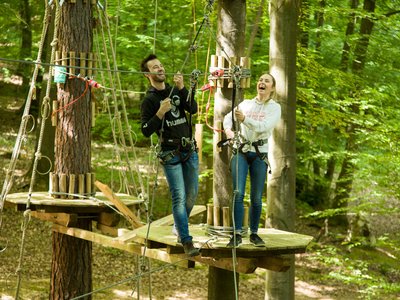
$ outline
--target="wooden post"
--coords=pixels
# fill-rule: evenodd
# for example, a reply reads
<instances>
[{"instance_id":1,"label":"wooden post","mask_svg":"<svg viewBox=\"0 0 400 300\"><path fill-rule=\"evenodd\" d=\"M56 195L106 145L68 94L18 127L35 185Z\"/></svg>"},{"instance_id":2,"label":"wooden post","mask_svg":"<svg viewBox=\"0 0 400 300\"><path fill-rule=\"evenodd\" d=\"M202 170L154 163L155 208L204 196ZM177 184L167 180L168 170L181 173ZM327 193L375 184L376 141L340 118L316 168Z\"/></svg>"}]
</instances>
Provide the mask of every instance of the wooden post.
<instances>
[{"instance_id":1,"label":"wooden post","mask_svg":"<svg viewBox=\"0 0 400 300\"><path fill-rule=\"evenodd\" d=\"M70 73L74 74L75 76L76 74L76 70L77 72L76 68L74 68L76 64L76 52L74 51L70 51L69 65L73 67L73 68L70 69Z\"/></svg>"},{"instance_id":2,"label":"wooden post","mask_svg":"<svg viewBox=\"0 0 400 300\"><path fill-rule=\"evenodd\" d=\"M85 196L87 197L91 195L92 182L91 181L92 177L91 173L86 173L85 176Z\"/></svg>"},{"instance_id":3,"label":"wooden post","mask_svg":"<svg viewBox=\"0 0 400 300\"><path fill-rule=\"evenodd\" d=\"M214 219L213 224L214 222L214 226L219 226L221 225L220 208L219 206L214 206L214 214L213 212Z\"/></svg>"},{"instance_id":4,"label":"wooden post","mask_svg":"<svg viewBox=\"0 0 400 300\"><path fill-rule=\"evenodd\" d=\"M78 177L78 192L81 196L80 195L80 199L83 199L84 198L85 190L85 175L83 174L79 174Z\"/></svg>"},{"instance_id":5,"label":"wooden post","mask_svg":"<svg viewBox=\"0 0 400 300\"><path fill-rule=\"evenodd\" d=\"M69 177L69 189L68 194L69 192L68 198L71 199L75 198L76 197L72 194L75 194L76 180L76 175L74 174L70 174Z\"/></svg>"},{"instance_id":6,"label":"wooden post","mask_svg":"<svg viewBox=\"0 0 400 300\"><path fill-rule=\"evenodd\" d=\"M86 53L82 52L80 54L80 75L83 77L87 76L86 75L86 68L85 70L86 64Z\"/></svg>"},{"instance_id":7,"label":"wooden post","mask_svg":"<svg viewBox=\"0 0 400 300\"><path fill-rule=\"evenodd\" d=\"M213 204L207 204L207 225L213 225L213 216L214 212L213 211L214 207Z\"/></svg>"},{"instance_id":8,"label":"wooden post","mask_svg":"<svg viewBox=\"0 0 400 300\"><path fill-rule=\"evenodd\" d=\"M197 145L198 149L199 163L200 165L202 162L202 150L203 132L203 128L204 124L195 124L195 138Z\"/></svg>"},{"instance_id":9,"label":"wooden post","mask_svg":"<svg viewBox=\"0 0 400 300\"><path fill-rule=\"evenodd\" d=\"M59 181L59 190L61 194L60 197L63 199L67 198L66 193L68 192L67 185L67 178L66 174L60 174Z\"/></svg>"},{"instance_id":10,"label":"wooden post","mask_svg":"<svg viewBox=\"0 0 400 300\"><path fill-rule=\"evenodd\" d=\"M230 227L230 211L229 207L224 207L222 208L223 220L223 226L226 227Z\"/></svg>"}]
</instances>

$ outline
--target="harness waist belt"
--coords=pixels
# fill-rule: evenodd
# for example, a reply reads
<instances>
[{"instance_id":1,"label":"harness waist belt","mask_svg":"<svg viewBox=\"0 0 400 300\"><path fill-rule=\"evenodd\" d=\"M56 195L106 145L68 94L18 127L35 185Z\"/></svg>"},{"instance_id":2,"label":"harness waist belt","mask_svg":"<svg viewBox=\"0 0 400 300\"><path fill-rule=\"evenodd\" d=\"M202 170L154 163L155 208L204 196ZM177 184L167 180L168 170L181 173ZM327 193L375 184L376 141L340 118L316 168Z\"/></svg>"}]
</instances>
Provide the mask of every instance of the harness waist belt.
<instances>
[{"instance_id":1,"label":"harness waist belt","mask_svg":"<svg viewBox=\"0 0 400 300\"><path fill-rule=\"evenodd\" d=\"M263 146L263 145L268 143L268 139L261 139L259 140L258 140L254 142L251 143L252 146Z\"/></svg>"},{"instance_id":2,"label":"harness waist belt","mask_svg":"<svg viewBox=\"0 0 400 300\"><path fill-rule=\"evenodd\" d=\"M182 139L164 138L161 139L161 144L179 145L183 147L189 146L189 145L193 144L194 140L192 138L184 137L180 138Z\"/></svg>"}]
</instances>

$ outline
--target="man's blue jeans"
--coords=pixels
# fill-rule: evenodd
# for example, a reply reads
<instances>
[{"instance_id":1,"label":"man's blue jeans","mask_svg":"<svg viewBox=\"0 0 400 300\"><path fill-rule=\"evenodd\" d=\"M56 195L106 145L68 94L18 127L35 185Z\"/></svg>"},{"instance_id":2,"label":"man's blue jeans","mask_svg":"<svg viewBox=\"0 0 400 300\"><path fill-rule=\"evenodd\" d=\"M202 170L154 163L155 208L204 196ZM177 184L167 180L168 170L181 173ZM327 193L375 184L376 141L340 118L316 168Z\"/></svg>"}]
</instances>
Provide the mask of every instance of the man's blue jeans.
<instances>
[{"instance_id":1,"label":"man's blue jeans","mask_svg":"<svg viewBox=\"0 0 400 300\"><path fill-rule=\"evenodd\" d=\"M235 192L234 207L234 214L235 232L240 233L242 229L244 212L243 202L246 188L246 182L248 173L250 173L250 208L249 206L250 230L251 233L257 233L262 209L262 196L264 189L267 171L267 164L254 152L248 152L244 153L241 153L234 155L231 161L231 168L233 183L233 188Z\"/></svg>"},{"instance_id":2,"label":"man's blue jeans","mask_svg":"<svg viewBox=\"0 0 400 300\"><path fill-rule=\"evenodd\" d=\"M167 180L172 198L172 209L174 221L182 243L192 241L192 237L189 233L188 222L189 217L198 195L198 180L199 166L198 155L196 151L192 152L187 160L180 163L181 157L186 157L189 153L184 151L179 154L176 154L171 158L163 163L164 172Z\"/></svg>"}]
</instances>

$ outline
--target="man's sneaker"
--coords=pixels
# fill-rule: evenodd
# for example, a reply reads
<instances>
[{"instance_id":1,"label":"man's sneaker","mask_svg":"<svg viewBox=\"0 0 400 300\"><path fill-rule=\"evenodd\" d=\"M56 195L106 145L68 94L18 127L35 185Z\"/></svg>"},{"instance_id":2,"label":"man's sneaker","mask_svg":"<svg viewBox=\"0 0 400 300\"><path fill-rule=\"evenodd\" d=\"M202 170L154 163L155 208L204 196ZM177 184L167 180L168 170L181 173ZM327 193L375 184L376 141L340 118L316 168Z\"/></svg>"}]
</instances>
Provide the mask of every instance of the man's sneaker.
<instances>
[{"instance_id":1,"label":"man's sneaker","mask_svg":"<svg viewBox=\"0 0 400 300\"><path fill-rule=\"evenodd\" d=\"M188 241L190 242L183 243L184 252L191 257L196 256L200 254L200 249L195 247L194 246L192 241Z\"/></svg>"},{"instance_id":2,"label":"man's sneaker","mask_svg":"<svg viewBox=\"0 0 400 300\"><path fill-rule=\"evenodd\" d=\"M254 234L250 234L250 238L249 239L252 244L257 247L263 247L265 246L265 242L256 234L252 233Z\"/></svg>"},{"instance_id":3,"label":"man's sneaker","mask_svg":"<svg viewBox=\"0 0 400 300\"><path fill-rule=\"evenodd\" d=\"M227 248L234 248L239 247L239 244L240 246L242 242L242 238L240 234L236 234L232 236L228 244L227 243Z\"/></svg>"}]
</instances>

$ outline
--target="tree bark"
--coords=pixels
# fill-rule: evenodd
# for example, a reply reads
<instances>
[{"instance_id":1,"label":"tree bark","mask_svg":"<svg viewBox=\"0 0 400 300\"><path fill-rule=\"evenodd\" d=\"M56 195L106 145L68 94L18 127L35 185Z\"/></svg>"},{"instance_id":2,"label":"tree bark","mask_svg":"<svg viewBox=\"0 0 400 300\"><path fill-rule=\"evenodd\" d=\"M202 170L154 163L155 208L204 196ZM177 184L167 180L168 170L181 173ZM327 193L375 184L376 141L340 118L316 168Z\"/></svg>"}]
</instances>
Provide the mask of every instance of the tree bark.
<instances>
[{"instance_id":1,"label":"tree bark","mask_svg":"<svg viewBox=\"0 0 400 300\"><path fill-rule=\"evenodd\" d=\"M296 149L295 145L296 105L296 45L298 10L299 4L297 0L272 0L270 6L270 71L276 79L276 90L278 99L282 109L282 117L273 133L270 145L269 156L272 172L268 177L267 192L267 226L289 231L294 231L295 199ZM294 256L292 256L290 269L286 272L282 273L267 271L266 276L266 282L265 299L283 299L287 300L294 299Z\"/></svg>"},{"instance_id":2,"label":"tree bark","mask_svg":"<svg viewBox=\"0 0 400 300\"><path fill-rule=\"evenodd\" d=\"M239 57L244 55L246 8L246 0L219 0L218 5L218 12L217 55L228 58L233 57ZM213 154L214 158L213 191L214 206L229 206L233 197L232 188L232 181L229 169L229 161L228 152L226 148L219 152L216 146L220 139L219 134L215 133L213 140L214 147ZM209 295L208 299L235 299L234 295L226 295L226 292L220 291L220 286L226 286L225 291L229 290L234 291L233 272L227 271L223 272L217 268L209 267ZM223 122L223 117L232 109L232 89L225 88L218 88L215 95L214 114L214 127ZM241 91L236 95L237 99L241 99ZM221 273L226 273L231 275L221 276Z\"/></svg>"},{"instance_id":3,"label":"tree bark","mask_svg":"<svg viewBox=\"0 0 400 300\"><path fill-rule=\"evenodd\" d=\"M55 165L54 172L58 175L64 174L69 175L90 173L91 169L90 165L91 155L90 149L91 141L90 129L91 123L90 91L85 92L86 86L84 81L76 78L67 79L66 84L58 84L58 101L60 110L57 115L57 122L55 142ZM52 263L51 288L50 299L69 299L92 291L92 252L92 246L91 242L72 237L68 237L60 233L53 232L52 241L53 248ZM89 1L78 0L76 3L64 2L61 8L60 28L58 34L58 48L60 52L70 53L71 51L87 53L91 51L93 39L92 34L92 7ZM91 231L91 219L80 219L77 227ZM75 65L80 66L78 58ZM91 299L90 295L84 299Z\"/></svg>"}]
</instances>

